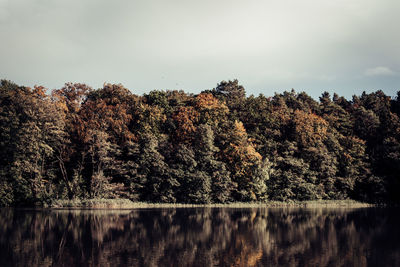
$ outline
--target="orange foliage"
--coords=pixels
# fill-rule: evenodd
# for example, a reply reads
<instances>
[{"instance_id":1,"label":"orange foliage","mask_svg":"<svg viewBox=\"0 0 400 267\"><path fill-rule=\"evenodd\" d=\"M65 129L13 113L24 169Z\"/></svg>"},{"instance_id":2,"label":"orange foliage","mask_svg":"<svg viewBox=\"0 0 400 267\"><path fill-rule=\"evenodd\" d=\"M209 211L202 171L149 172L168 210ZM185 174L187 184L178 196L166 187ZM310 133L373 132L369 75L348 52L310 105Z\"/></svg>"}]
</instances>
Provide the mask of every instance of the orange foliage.
<instances>
[{"instance_id":1,"label":"orange foliage","mask_svg":"<svg viewBox=\"0 0 400 267\"><path fill-rule=\"evenodd\" d=\"M197 130L196 129L195 124L198 122L199 118L199 114L193 107L189 106L190 107L179 107L177 111L172 117L176 124L177 125L176 136L180 141L190 141L192 138L193 133Z\"/></svg>"},{"instance_id":2,"label":"orange foliage","mask_svg":"<svg viewBox=\"0 0 400 267\"><path fill-rule=\"evenodd\" d=\"M300 143L304 146L312 145L316 145L317 143L325 140L327 136L328 127L328 123L321 117L313 113L309 112L307 113L301 110L295 110L294 115L295 133Z\"/></svg>"},{"instance_id":3,"label":"orange foliage","mask_svg":"<svg viewBox=\"0 0 400 267\"><path fill-rule=\"evenodd\" d=\"M234 132L238 137L242 138L246 137L247 139L247 133L245 128L242 122L238 121L235 121L234 124Z\"/></svg>"},{"instance_id":4,"label":"orange foliage","mask_svg":"<svg viewBox=\"0 0 400 267\"><path fill-rule=\"evenodd\" d=\"M53 98L58 99L58 101L64 101L67 107L69 112L76 113L78 112L82 104L86 98L88 94L88 93L92 91L92 88L84 84L76 83L66 83L64 87L60 89L56 90L53 90L52 95Z\"/></svg>"},{"instance_id":5,"label":"orange foliage","mask_svg":"<svg viewBox=\"0 0 400 267\"><path fill-rule=\"evenodd\" d=\"M223 103L222 103L210 93L202 93L195 97L195 106L200 110L209 109L207 110L218 109L223 109L227 111L227 108L225 104Z\"/></svg>"},{"instance_id":6,"label":"orange foliage","mask_svg":"<svg viewBox=\"0 0 400 267\"><path fill-rule=\"evenodd\" d=\"M37 96L42 99L47 98L46 92L46 88L42 86L34 86L34 88L33 93Z\"/></svg>"},{"instance_id":7,"label":"orange foliage","mask_svg":"<svg viewBox=\"0 0 400 267\"><path fill-rule=\"evenodd\" d=\"M134 140L135 136L129 131L128 127L129 121L133 118L127 111L127 107L126 103L117 104L113 105L108 105L105 100L101 99L97 99L95 100L90 100L86 102L80 113L81 117L85 123L85 128L84 140L87 141L89 132L94 129L106 131L108 130L114 133L116 137L121 138L124 140Z\"/></svg>"}]
</instances>

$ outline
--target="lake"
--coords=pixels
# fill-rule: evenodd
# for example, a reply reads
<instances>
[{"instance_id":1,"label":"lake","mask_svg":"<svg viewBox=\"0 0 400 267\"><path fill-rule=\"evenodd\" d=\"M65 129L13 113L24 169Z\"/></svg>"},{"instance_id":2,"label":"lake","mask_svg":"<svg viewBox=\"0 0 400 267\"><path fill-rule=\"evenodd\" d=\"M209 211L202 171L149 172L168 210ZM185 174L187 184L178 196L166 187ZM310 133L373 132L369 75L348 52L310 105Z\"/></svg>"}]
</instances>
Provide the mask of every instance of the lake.
<instances>
[{"instance_id":1,"label":"lake","mask_svg":"<svg viewBox=\"0 0 400 267\"><path fill-rule=\"evenodd\" d=\"M0 266L191 266L400 266L400 216L399 209L393 208L206 208L152 208L150 209L118 210L46 210L0 209Z\"/></svg>"}]
</instances>

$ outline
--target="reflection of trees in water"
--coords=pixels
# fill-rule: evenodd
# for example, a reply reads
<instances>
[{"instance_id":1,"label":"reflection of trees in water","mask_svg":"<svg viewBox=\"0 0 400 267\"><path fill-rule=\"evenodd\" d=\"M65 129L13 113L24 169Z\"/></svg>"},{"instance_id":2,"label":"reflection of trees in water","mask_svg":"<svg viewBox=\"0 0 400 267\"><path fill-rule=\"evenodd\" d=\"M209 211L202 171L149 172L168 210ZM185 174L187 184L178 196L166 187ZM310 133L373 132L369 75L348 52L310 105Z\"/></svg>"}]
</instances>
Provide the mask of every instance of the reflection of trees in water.
<instances>
[{"instance_id":1,"label":"reflection of trees in water","mask_svg":"<svg viewBox=\"0 0 400 267\"><path fill-rule=\"evenodd\" d=\"M399 266L399 255L400 245L397 241L399 220L394 211L383 209L359 209L355 210L343 209L237 209L197 208L195 209L159 209L124 211L43 211L37 212L6 209L0 211L0 258L5 266L78 266L82 265L91 266L210 266L214 265L231 266L265 266L265 264L287 266L352 266L383 265Z\"/></svg>"}]
</instances>

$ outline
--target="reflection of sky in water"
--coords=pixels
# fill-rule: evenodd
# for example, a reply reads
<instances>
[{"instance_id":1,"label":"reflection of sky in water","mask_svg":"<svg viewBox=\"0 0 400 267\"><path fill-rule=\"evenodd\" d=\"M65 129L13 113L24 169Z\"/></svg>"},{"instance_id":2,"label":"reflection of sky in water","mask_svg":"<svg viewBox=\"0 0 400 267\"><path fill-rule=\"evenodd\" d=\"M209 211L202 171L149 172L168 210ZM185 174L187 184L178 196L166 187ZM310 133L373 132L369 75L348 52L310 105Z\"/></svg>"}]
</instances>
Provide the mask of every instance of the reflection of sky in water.
<instances>
[{"instance_id":1,"label":"reflection of sky in water","mask_svg":"<svg viewBox=\"0 0 400 267\"><path fill-rule=\"evenodd\" d=\"M397 209L375 208L350 209L346 208L196 208L177 209L162 209L118 210L56 210L35 211L4 209L0 210L0 266L92 266L264 266L268 265L277 266L400 266L399 218Z\"/></svg>"}]
</instances>

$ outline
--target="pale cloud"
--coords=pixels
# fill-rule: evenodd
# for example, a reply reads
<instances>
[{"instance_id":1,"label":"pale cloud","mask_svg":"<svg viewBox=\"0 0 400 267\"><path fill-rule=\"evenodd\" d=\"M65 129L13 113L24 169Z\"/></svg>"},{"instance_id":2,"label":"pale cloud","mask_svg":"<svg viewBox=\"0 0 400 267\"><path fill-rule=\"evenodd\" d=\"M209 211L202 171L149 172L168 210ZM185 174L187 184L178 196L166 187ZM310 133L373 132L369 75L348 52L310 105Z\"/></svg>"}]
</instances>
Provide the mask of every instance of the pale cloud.
<instances>
[{"instance_id":1,"label":"pale cloud","mask_svg":"<svg viewBox=\"0 0 400 267\"><path fill-rule=\"evenodd\" d=\"M356 94L358 90L387 89L391 95L400 83L400 75L393 75L394 70L400 71L400 35L394 25L400 25L400 0L337 0L331 1L309 0L250 0L205 0L201 1L163 0L68 0L0 0L0 78L5 78L29 86L40 84L50 88L59 88L66 82L85 82L95 88L101 87L104 82L120 82L136 93L143 93L155 89L182 89L193 92L213 88L219 81L237 78L245 87L248 93L270 95L274 92L294 88L304 88L308 93L316 95L328 88L347 96ZM360 75L360 71L375 66L384 66L377 69L373 68Z\"/></svg>"},{"instance_id":2,"label":"pale cloud","mask_svg":"<svg viewBox=\"0 0 400 267\"><path fill-rule=\"evenodd\" d=\"M10 1L11 0L0 0L0 22L2 21L6 21L8 17L8 11L7 13L8 8L7 6Z\"/></svg>"},{"instance_id":3,"label":"pale cloud","mask_svg":"<svg viewBox=\"0 0 400 267\"><path fill-rule=\"evenodd\" d=\"M322 81L326 81L330 82L336 80L336 77L337 76L324 74L318 77L318 79Z\"/></svg>"},{"instance_id":4,"label":"pale cloud","mask_svg":"<svg viewBox=\"0 0 400 267\"><path fill-rule=\"evenodd\" d=\"M379 67L371 68L367 69L364 73L366 76L391 76L396 75L396 72L387 67L381 66L377 66Z\"/></svg>"}]
</instances>

